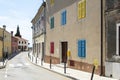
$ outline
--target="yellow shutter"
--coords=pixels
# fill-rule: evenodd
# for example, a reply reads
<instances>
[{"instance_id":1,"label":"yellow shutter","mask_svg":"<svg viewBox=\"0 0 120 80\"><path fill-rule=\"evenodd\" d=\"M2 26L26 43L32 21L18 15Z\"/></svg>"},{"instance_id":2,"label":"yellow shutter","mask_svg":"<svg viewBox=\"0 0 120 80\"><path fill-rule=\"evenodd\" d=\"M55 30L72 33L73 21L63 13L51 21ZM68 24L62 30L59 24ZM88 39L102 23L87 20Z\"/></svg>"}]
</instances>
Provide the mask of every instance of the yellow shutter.
<instances>
[{"instance_id":1,"label":"yellow shutter","mask_svg":"<svg viewBox=\"0 0 120 80\"><path fill-rule=\"evenodd\" d=\"M50 0L50 4L52 4L52 0Z\"/></svg>"},{"instance_id":2,"label":"yellow shutter","mask_svg":"<svg viewBox=\"0 0 120 80\"><path fill-rule=\"evenodd\" d=\"M81 19L82 17L82 12L81 14L82 11L81 6L82 8L82 5L80 1L78 4L78 19Z\"/></svg>"},{"instance_id":3,"label":"yellow shutter","mask_svg":"<svg viewBox=\"0 0 120 80\"><path fill-rule=\"evenodd\" d=\"M86 0L83 0L79 2L78 5L78 19L85 18L86 16Z\"/></svg>"},{"instance_id":4,"label":"yellow shutter","mask_svg":"<svg viewBox=\"0 0 120 80\"><path fill-rule=\"evenodd\" d=\"M52 4L54 4L54 0L52 0Z\"/></svg>"},{"instance_id":5,"label":"yellow shutter","mask_svg":"<svg viewBox=\"0 0 120 80\"><path fill-rule=\"evenodd\" d=\"M50 0L50 4L53 5L54 4L54 0Z\"/></svg>"},{"instance_id":6,"label":"yellow shutter","mask_svg":"<svg viewBox=\"0 0 120 80\"><path fill-rule=\"evenodd\" d=\"M86 0L83 0L82 5L82 17L83 19L86 15Z\"/></svg>"}]
</instances>

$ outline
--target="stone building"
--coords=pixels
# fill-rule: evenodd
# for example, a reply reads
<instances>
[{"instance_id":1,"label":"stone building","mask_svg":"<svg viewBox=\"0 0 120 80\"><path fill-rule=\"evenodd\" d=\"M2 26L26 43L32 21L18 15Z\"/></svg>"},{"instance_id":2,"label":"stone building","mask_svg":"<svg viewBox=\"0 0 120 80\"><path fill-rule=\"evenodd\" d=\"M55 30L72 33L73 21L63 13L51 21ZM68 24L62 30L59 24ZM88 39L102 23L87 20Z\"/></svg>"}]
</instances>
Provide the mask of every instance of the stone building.
<instances>
[{"instance_id":1,"label":"stone building","mask_svg":"<svg viewBox=\"0 0 120 80\"><path fill-rule=\"evenodd\" d=\"M105 70L105 74L106 76L110 76L115 78L120 79L120 0L105 0L105 9L104 13L105 17L105 29L106 35L105 33L106 39L106 49L105 47L106 51L106 59Z\"/></svg>"},{"instance_id":2,"label":"stone building","mask_svg":"<svg viewBox=\"0 0 120 80\"><path fill-rule=\"evenodd\" d=\"M9 54L10 56L12 52L11 51L11 32L10 34L7 30L6 32L6 28L5 30L6 26L4 24L3 28L0 28L0 60L9 56Z\"/></svg>"},{"instance_id":3,"label":"stone building","mask_svg":"<svg viewBox=\"0 0 120 80\"><path fill-rule=\"evenodd\" d=\"M105 45L106 47L105 40L105 36L104 17L103 13L104 9L104 4L105 2L101 0L46 0L46 24L46 47L45 62L50 62L50 59L52 59L52 64L59 64L64 65L61 63L67 63L67 66L71 68L77 69L89 72L92 72L94 62L95 63L99 66L95 72L98 74L99 74L103 75L104 71L105 61Z\"/></svg>"},{"instance_id":4,"label":"stone building","mask_svg":"<svg viewBox=\"0 0 120 80\"><path fill-rule=\"evenodd\" d=\"M13 36L13 31L11 31L11 36L12 44L11 48L12 46L12 53L17 53L18 51L18 39Z\"/></svg>"},{"instance_id":5,"label":"stone building","mask_svg":"<svg viewBox=\"0 0 120 80\"><path fill-rule=\"evenodd\" d=\"M33 52L34 58L36 59L36 63L38 59L40 62L42 60L43 62L44 53L45 49L44 51L45 43L45 8L46 4L47 3L43 2L39 9L38 10L38 11L35 16L32 20L31 22L32 24L32 32L33 36L32 34L33 46Z\"/></svg>"}]
</instances>

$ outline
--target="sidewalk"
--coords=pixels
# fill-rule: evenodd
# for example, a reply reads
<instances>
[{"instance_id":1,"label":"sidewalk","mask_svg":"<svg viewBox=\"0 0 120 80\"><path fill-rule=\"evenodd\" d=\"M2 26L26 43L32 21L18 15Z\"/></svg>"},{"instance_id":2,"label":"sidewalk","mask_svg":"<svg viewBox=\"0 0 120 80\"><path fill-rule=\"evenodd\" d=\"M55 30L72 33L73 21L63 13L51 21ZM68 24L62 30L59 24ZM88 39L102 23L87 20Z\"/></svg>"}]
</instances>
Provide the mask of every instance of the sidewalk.
<instances>
[{"instance_id":1,"label":"sidewalk","mask_svg":"<svg viewBox=\"0 0 120 80\"><path fill-rule=\"evenodd\" d=\"M67 77L69 77L73 79L74 80L90 80L91 78L91 73L86 72L82 71L69 68L66 68L66 75L64 72L64 65L62 64L52 64L51 66L51 70L50 68L50 64L46 63L43 62L43 65L41 65L41 60L38 59L36 64L36 60L34 56L33 59L30 54L29 57L29 58L31 62L41 67L54 72L58 73ZM95 74L93 78L93 80L118 80L116 79L110 78L101 76Z\"/></svg>"}]
</instances>

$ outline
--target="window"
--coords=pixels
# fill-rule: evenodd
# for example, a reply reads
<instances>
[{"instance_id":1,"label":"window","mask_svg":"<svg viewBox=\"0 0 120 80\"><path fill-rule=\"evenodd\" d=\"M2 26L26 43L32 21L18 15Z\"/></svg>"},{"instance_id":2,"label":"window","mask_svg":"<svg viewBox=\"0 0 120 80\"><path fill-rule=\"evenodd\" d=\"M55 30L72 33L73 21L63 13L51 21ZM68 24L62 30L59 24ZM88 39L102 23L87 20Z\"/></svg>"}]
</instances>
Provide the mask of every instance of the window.
<instances>
[{"instance_id":1,"label":"window","mask_svg":"<svg viewBox=\"0 0 120 80\"><path fill-rule=\"evenodd\" d=\"M66 15L67 11L66 10L62 12L61 15L61 25L65 25L66 23L66 17L67 13Z\"/></svg>"},{"instance_id":2,"label":"window","mask_svg":"<svg viewBox=\"0 0 120 80\"><path fill-rule=\"evenodd\" d=\"M78 40L78 56L81 57L86 57L86 40Z\"/></svg>"},{"instance_id":3,"label":"window","mask_svg":"<svg viewBox=\"0 0 120 80\"><path fill-rule=\"evenodd\" d=\"M21 46L18 46L18 49L21 49Z\"/></svg>"},{"instance_id":4,"label":"window","mask_svg":"<svg viewBox=\"0 0 120 80\"><path fill-rule=\"evenodd\" d=\"M53 54L54 52L54 42L51 42L50 45L50 53Z\"/></svg>"},{"instance_id":5,"label":"window","mask_svg":"<svg viewBox=\"0 0 120 80\"><path fill-rule=\"evenodd\" d=\"M54 4L54 0L50 0L50 4L53 5Z\"/></svg>"},{"instance_id":6,"label":"window","mask_svg":"<svg viewBox=\"0 0 120 80\"><path fill-rule=\"evenodd\" d=\"M85 18L86 16L86 0L81 0L78 4L78 19Z\"/></svg>"},{"instance_id":7,"label":"window","mask_svg":"<svg viewBox=\"0 0 120 80\"><path fill-rule=\"evenodd\" d=\"M51 17L50 24L51 24L50 27L52 30L54 27L54 17Z\"/></svg>"}]
</instances>

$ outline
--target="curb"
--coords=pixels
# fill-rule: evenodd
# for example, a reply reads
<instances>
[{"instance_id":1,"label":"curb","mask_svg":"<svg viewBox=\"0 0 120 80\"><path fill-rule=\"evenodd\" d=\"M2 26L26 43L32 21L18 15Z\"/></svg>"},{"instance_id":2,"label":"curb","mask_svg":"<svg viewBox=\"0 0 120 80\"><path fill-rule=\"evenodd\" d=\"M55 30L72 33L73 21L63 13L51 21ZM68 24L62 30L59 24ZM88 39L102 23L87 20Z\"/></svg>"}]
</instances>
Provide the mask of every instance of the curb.
<instances>
[{"instance_id":1,"label":"curb","mask_svg":"<svg viewBox=\"0 0 120 80\"><path fill-rule=\"evenodd\" d=\"M50 71L58 74L72 79L73 80L77 80L79 79L66 75L68 73L64 74L60 73L51 69L46 68L42 66L38 65L39 66ZM36 63L36 65L37 65L37 64Z\"/></svg>"},{"instance_id":2,"label":"curb","mask_svg":"<svg viewBox=\"0 0 120 80\"><path fill-rule=\"evenodd\" d=\"M37 66L47 70L58 74L64 76L73 80L80 80L71 76L69 76L65 74L60 73L56 71L54 71L50 69L44 67L32 62L29 58L27 55L28 60L33 64Z\"/></svg>"}]
</instances>

